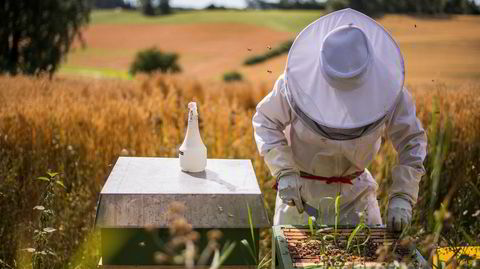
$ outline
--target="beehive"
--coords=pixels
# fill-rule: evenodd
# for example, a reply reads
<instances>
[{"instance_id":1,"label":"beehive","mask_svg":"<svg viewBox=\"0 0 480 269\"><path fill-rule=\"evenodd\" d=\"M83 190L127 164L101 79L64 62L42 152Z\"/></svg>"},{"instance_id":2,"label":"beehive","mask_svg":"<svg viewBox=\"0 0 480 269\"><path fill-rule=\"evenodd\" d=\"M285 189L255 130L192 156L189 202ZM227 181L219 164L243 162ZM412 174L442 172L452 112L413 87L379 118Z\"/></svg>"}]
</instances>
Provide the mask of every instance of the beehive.
<instances>
[{"instance_id":1,"label":"beehive","mask_svg":"<svg viewBox=\"0 0 480 269\"><path fill-rule=\"evenodd\" d=\"M269 226L262 195L250 160L216 159L208 159L206 171L198 173L187 173L180 170L178 158L119 157L101 192L97 209L96 226L100 230L102 263L104 267L113 268L129 265L151 266L156 265L154 253L163 247L151 234L165 242L169 235L167 209L172 202L182 202L185 206L184 218L202 235L199 244L200 249L206 245L205 234L212 229L220 229L224 234L221 243L228 240L237 242L236 250L224 263L228 266L240 266L254 263L247 251L240 250L239 240L246 239L258 247L259 229ZM252 239L247 210L247 205L251 208L255 243Z\"/></svg>"},{"instance_id":2,"label":"beehive","mask_svg":"<svg viewBox=\"0 0 480 269\"><path fill-rule=\"evenodd\" d=\"M273 226L272 257L276 257L272 268L288 269L319 268L328 268L322 260L316 255L298 255L292 249L298 242L307 242L311 236L310 227L285 225ZM391 244L398 238L399 234L389 232L386 228L379 226L370 228L370 241L381 244ZM335 268L388 268L388 264L373 261L369 262L345 262ZM413 256L415 263L415 268L428 268L427 263L421 255L416 249L412 249ZM337 232L339 237L348 238L354 229L354 227L343 226L338 228ZM323 234L327 234L333 231L333 227L329 227L331 228ZM365 238L364 234L359 233L359 237ZM345 239L343 239L343 244L345 245Z\"/></svg>"}]
</instances>

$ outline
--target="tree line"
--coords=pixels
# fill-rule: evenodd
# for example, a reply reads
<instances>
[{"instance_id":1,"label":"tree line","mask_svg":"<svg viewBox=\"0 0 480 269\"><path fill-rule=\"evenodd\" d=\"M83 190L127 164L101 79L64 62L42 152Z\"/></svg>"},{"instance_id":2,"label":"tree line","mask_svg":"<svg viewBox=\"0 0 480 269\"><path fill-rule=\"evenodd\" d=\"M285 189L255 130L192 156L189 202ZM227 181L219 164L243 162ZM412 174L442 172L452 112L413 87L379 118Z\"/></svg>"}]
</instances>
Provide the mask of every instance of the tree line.
<instances>
[{"instance_id":1,"label":"tree line","mask_svg":"<svg viewBox=\"0 0 480 269\"><path fill-rule=\"evenodd\" d=\"M480 14L480 9L473 0L329 0L325 1L311 0L281 0L274 2L263 0L246 0L247 8L264 9L326 9L330 11L337 10L349 7L360 11L369 15L380 15L386 13L396 13L419 14L435 15L440 14Z\"/></svg>"},{"instance_id":2,"label":"tree line","mask_svg":"<svg viewBox=\"0 0 480 269\"><path fill-rule=\"evenodd\" d=\"M451 14L480 14L479 6L472 0L327 0L327 8L331 10L336 10L348 7L358 10L370 16L377 16L386 13L400 13L413 14L428 15Z\"/></svg>"}]
</instances>

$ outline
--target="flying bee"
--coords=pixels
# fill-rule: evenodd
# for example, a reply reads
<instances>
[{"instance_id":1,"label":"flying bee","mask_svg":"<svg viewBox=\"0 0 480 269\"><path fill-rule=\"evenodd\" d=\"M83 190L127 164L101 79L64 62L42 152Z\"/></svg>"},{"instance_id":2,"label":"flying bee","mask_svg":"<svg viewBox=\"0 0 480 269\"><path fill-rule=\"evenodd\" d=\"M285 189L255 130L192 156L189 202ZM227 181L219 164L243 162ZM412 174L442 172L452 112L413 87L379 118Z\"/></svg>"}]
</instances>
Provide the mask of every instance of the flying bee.
<instances>
[{"instance_id":1,"label":"flying bee","mask_svg":"<svg viewBox=\"0 0 480 269\"><path fill-rule=\"evenodd\" d=\"M272 71L271 70L267 70L268 73L272 73Z\"/></svg>"},{"instance_id":2,"label":"flying bee","mask_svg":"<svg viewBox=\"0 0 480 269\"><path fill-rule=\"evenodd\" d=\"M247 48L248 51L252 51L252 49L251 48Z\"/></svg>"},{"instance_id":3,"label":"flying bee","mask_svg":"<svg viewBox=\"0 0 480 269\"><path fill-rule=\"evenodd\" d=\"M273 48L269 45L267 45L267 49L271 50Z\"/></svg>"}]
</instances>

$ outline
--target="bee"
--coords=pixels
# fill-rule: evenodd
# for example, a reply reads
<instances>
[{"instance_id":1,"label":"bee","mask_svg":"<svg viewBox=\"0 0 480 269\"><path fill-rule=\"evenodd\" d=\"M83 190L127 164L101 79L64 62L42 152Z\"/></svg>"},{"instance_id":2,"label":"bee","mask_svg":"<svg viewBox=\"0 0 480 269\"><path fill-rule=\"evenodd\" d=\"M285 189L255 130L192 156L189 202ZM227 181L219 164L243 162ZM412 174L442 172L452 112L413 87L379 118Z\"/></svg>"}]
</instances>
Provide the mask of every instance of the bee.
<instances>
[{"instance_id":1,"label":"bee","mask_svg":"<svg viewBox=\"0 0 480 269\"><path fill-rule=\"evenodd\" d=\"M247 48L248 51L252 51L252 49L251 48Z\"/></svg>"},{"instance_id":2,"label":"bee","mask_svg":"<svg viewBox=\"0 0 480 269\"><path fill-rule=\"evenodd\" d=\"M417 26L418 25L414 24L414 27L417 28Z\"/></svg>"},{"instance_id":3,"label":"bee","mask_svg":"<svg viewBox=\"0 0 480 269\"><path fill-rule=\"evenodd\" d=\"M267 70L268 73L272 73L272 71L271 70Z\"/></svg>"},{"instance_id":4,"label":"bee","mask_svg":"<svg viewBox=\"0 0 480 269\"><path fill-rule=\"evenodd\" d=\"M267 49L271 50L273 48L269 45L267 45Z\"/></svg>"}]
</instances>

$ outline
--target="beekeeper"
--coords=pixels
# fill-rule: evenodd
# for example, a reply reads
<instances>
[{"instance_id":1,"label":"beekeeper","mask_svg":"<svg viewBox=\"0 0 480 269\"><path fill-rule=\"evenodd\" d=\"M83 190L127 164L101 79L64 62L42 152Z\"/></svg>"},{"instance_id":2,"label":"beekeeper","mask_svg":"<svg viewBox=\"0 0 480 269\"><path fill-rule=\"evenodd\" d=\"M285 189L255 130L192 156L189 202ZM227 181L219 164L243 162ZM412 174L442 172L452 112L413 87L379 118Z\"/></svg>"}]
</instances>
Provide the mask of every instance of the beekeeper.
<instances>
[{"instance_id":1,"label":"beekeeper","mask_svg":"<svg viewBox=\"0 0 480 269\"><path fill-rule=\"evenodd\" d=\"M340 224L355 224L360 221L359 213L363 213L369 225L383 224L376 196L378 185L366 167L370 164L379 150L383 135L391 140L398 154L398 162L392 171L393 182L389 190L389 202L386 226L398 231L411 222L412 208L417 200L420 179L425 172L423 164L426 153L426 137L425 132L416 116L416 109L411 95L404 87L404 61L398 45L384 28L366 15L351 9L344 9L322 17L305 28L296 38L289 52L285 71L277 80L271 92L258 104L256 113L253 118L254 135L259 151L277 182L277 194L274 221L274 225L285 224L307 224L308 216L304 211L305 204L321 209L320 222L334 225L333 199L340 194Z\"/></svg>"}]
</instances>

